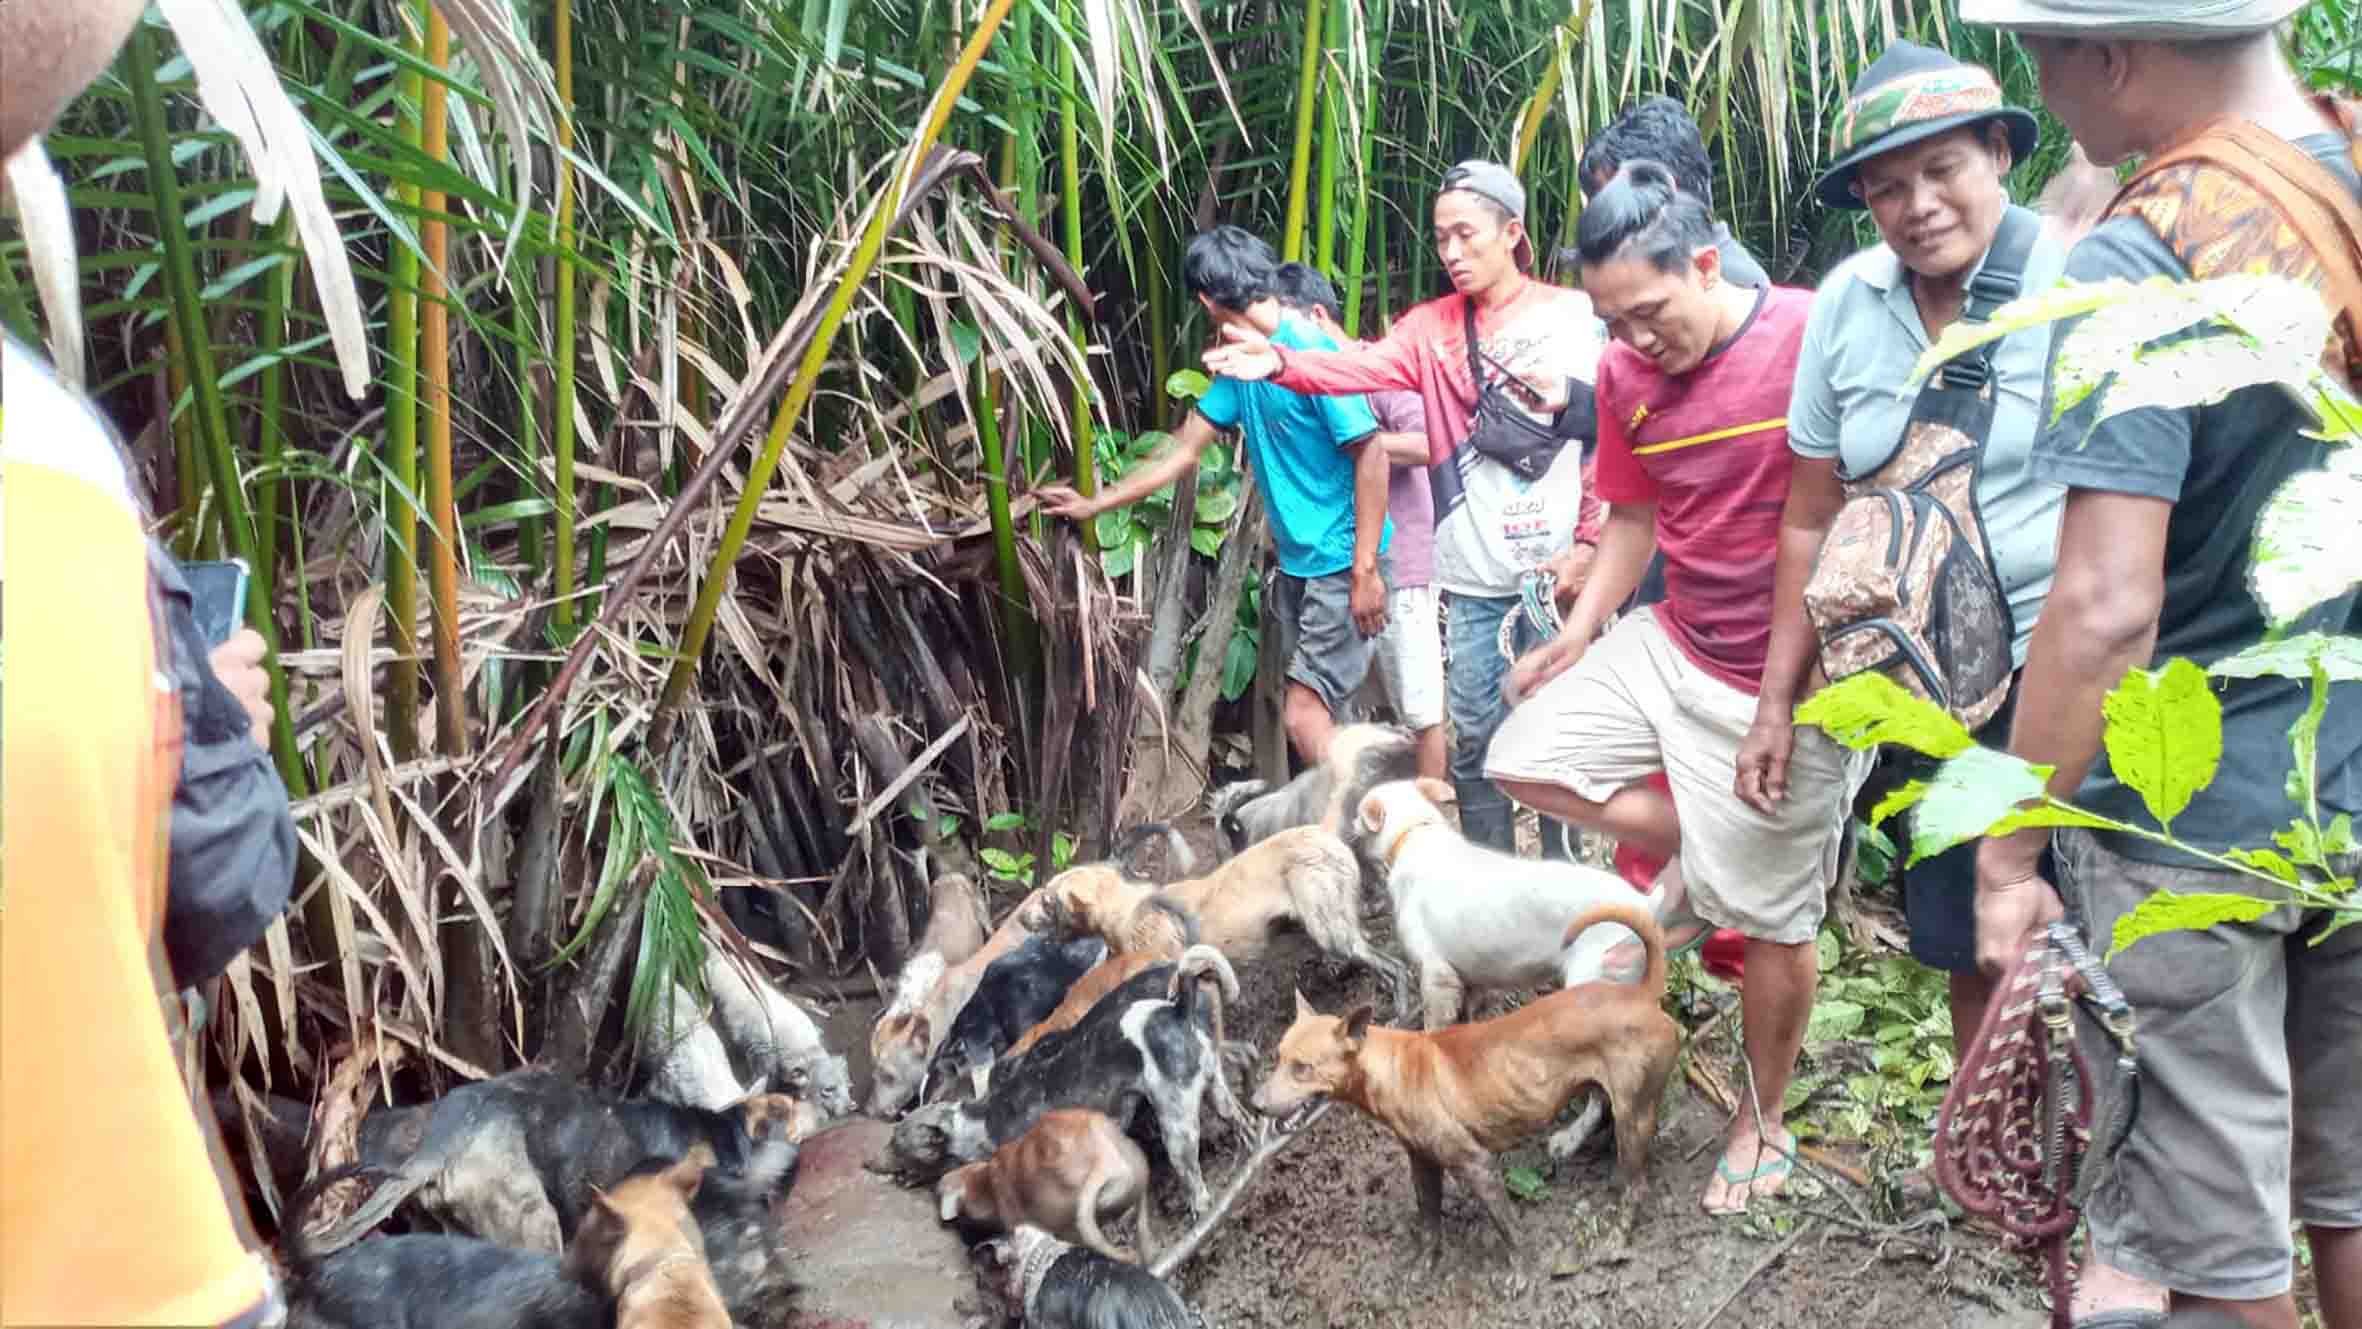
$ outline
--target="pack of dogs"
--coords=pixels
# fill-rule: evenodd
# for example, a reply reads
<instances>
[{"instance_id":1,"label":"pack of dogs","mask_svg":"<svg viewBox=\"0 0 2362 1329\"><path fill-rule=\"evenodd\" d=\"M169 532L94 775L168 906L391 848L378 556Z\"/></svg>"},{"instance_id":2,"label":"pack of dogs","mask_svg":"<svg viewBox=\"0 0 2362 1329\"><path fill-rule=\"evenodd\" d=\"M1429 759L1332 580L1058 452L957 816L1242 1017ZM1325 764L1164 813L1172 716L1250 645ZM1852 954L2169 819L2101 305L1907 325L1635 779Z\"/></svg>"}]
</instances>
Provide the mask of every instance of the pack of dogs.
<instances>
[{"instance_id":1,"label":"pack of dogs","mask_svg":"<svg viewBox=\"0 0 2362 1329\"><path fill-rule=\"evenodd\" d=\"M1152 1156L1170 1169L1193 1218L1218 1208L1200 1161L1204 1109L1234 1134L1289 1129L1322 1103L1342 1102L1385 1126L1403 1146L1431 1260L1441 1248L1444 1177L1474 1196L1504 1244L1516 1245L1495 1154L1546 1133L1554 1156L1571 1155L1607 1117L1627 1198L1636 1198L1680 1039L1661 1007L1666 965L1661 926L1648 900L1612 874L1571 864L1511 858L1469 843L1449 818L1450 786L1416 777L1412 735L1389 725L1341 729L1328 759L1276 790L1251 782L1214 795L1219 860L1203 873L1170 827L1134 827L1105 860L1068 867L992 923L974 882L953 874L935 881L929 923L890 986L871 1035L870 1115L895 1122L881 1169L933 1190L940 1219L974 1236L981 1280L1010 1317L1032 1326L1157 1329L1206 1323L1153 1270L1185 1258L1217 1211L1160 1256L1152 1233ZM796 1288L780 1238L779 1202L793 1184L800 1141L856 1108L844 1058L822 1045L817 1022L741 959L714 949L699 976L708 1008L684 988L652 1019L640 1060L641 1096L616 1098L534 1068L463 1086L424 1106L375 1110L361 1124L357 1160L310 1181L290 1205L284 1244L296 1325L717 1327L783 1323ZM1323 1014L1301 996L1262 1081L1245 1100L1228 1075L1260 1054L1226 1035L1242 968L1267 965L1279 930L1298 931L1328 962L1368 972L1392 1006L1390 1027L1371 1003ZM1363 928L1365 889L1388 905L1397 956L1375 946ZM1478 994L1526 994L1547 989L1502 1017L1461 1023ZM339 1184L364 1188L346 1217L314 1227L321 1196ZM1159 840L1170 880L1149 880L1130 855ZM399 1213L411 1232L369 1235Z\"/></svg>"}]
</instances>

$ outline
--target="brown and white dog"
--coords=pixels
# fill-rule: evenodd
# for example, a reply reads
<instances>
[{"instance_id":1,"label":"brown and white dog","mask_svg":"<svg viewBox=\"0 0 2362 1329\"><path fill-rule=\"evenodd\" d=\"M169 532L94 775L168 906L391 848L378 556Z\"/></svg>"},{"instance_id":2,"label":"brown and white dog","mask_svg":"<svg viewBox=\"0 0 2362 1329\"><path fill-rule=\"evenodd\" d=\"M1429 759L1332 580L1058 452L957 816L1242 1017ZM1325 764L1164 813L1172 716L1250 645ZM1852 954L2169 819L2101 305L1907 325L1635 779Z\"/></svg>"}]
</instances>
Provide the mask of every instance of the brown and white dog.
<instances>
[{"instance_id":1,"label":"brown and white dog","mask_svg":"<svg viewBox=\"0 0 2362 1329\"><path fill-rule=\"evenodd\" d=\"M983 943L955 962L942 950L920 950L912 955L898 976L893 998L881 1013L870 1035L873 1083L868 1109L873 1116L888 1117L919 1094L930 1060L992 961L1024 941L1031 933L1024 921L1028 907L1044 887L1029 895ZM1070 872L1107 870L1094 863ZM931 918L927 936L936 934Z\"/></svg>"},{"instance_id":2,"label":"brown and white dog","mask_svg":"<svg viewBox=\"0 0 2362 1329\"><path fill-rule=\"evenodd\" d=\"M1429 1259L1441 1251L1441 1178L1448 1171L1478 1197L1505 1244L1514 1249L1507 1193L1495 1170L1493 1155L1542 1131L1589 1084L1605 1089L1615 1121L1618 1173L1630 1202L1638 1197L1663 1091L1674 1067L1680 1038L1675 1022L1660 1009L1666 967L1661 932L1643 900L1597 905L1566 929L1566 944L1588 926L1618 922L1641 936L1647 955L1646 976L1637 984L1590 983L1548 994L1499 1019L1419 1033L1375 1026L1368 1004L1342 1018L1318 1013L1298 994L1296 1019L1278 1044L1275 1067L1252 1098L1256 1110L1283 1117L1326 1097L1347 1102L1379 1120L1402 1142L1409 1156L1414 1193L1430 1235Z\"/></svg>"},{"instance_id":3,"label":"brown and white dog","mask_svg":"<svg viewBox=\"0 0 2362 1329\"><path fill-rule=\"evenodd\" d=\"M565 1256L564 1267L572 1277L615 1298L615 1329L731 1329L732 1321L708 1266L704 1238L689 1206L716 1155L701 1143L673 1163L634 1170L611 1189L598 1192Z\"/></svg>"},{"instance_id":4,"label":"brown and white dog","mask_svg":"<svg viewBox=\"0 0 2362 1329\"><path fill-rule=\"evenodd\" d=\"M1117 919L1101 919L1090 911L1098 902L1119 897L1117 893L1103 891L1075 892L1087 909L1080 915L1068 909L1063 892L1046 890L1032 903L1029 924L1040 936L1096 935L1110 947L1107 956L1073 983L1052 1013L1019 1037L1004 1055L1004 1061L1019 1057L1048 1035L1073 1027L1103 997L1153 965L1178 961L1187 948L1201 941L1197 920L1176 902L1156 892L1143 896ZM1216 1028L1218 1045L1224 1033Z\"/></svg>"},{"instance_id":5,"label":"brown and white dog","mask_svg":"<svg viewBox=\"0 0 2362 1329\"><path fill-rule=\"evenodd\" d=\"M937 1191L943 1222L965 1219L1006 1231L1030 1222L1067 1241L1077 1241L1115 1260L1128 1258L1101 1232L1100 1219L1134 1208L1138 1221L1137 1259L1143 1263L1149 1256L1148 1165L1144 1152L1105 1114L1082 1109L1061 1109L1045 1113L1023 1136L996 1149L989 1159L956 1168L939 1179Z\"/></svg>"}]
</instances>

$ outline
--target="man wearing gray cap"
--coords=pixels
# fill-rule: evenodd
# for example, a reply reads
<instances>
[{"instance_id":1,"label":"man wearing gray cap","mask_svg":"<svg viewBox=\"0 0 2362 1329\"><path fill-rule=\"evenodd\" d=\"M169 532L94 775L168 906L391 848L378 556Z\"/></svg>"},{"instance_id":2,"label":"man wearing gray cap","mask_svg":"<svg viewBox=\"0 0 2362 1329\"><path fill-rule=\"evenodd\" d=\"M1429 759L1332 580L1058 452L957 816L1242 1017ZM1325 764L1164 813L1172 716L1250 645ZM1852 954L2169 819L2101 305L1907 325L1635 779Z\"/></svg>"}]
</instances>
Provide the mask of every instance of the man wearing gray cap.
<instances>
[{"instance_id":1,"label":"man wearing gray cap","mask_svg":"<svg viewBox=\"0 0 2362 1329\"><path fill-rule=\"evenodd\" d=\"M2085 1210L2099 1257L2171 1289L2175 1309L2227 1312L2250 1326L2296 1329L2291 1223L2304 1224L2327 1329L2362 1329L2362 1073L2354 1022L2362 1013L2362 928L2325 934L2322 919L2285 907L2257 921L2144 939L2109 965L2139 1015L2140 1108L2130 1138ZM2067 260L2070 279L2188 279L2263 268L2333 291L2362 278L2353 239L2294 219L2356 213L2362 202L2362 148L2356 104L2309 96L2285 62L2272 32L2303 0L1961 0L1963 19L2013 30L2039 64L2044 99L2098 165L2147 161ZM2093 425L2090 402L2071 410L2035 441L2033 475L2067 487L2053 588L2030 645L2011 749L2056 769L2049 790L2128 822L2146 819L2142 804L2102 754L2102 698L2129 669L2181 656L2207 665L2263 640L2267 623L2248 586L2258 511L2289 477L2324 465L2296 403L2272 387L2249 387L2207 407L2131 410ZM2215 854L2267 846L2291 818L2289 733L2308 705L2305 683L2263 678L2219 681L2223 751L2215 780L2173 819L2174 836ZM2246 893L2242 878L2149 842L2068 829L2055 837L2060 881L2079 924L2098 939L2154 890ZM2029 928L2061 913L2060 896L2035 868L2045 833L2032 830L1979 845L1978 958L1990 970L2021 952ZM2321 824L2362 809L2362 682L2333 684L2315 759ZM2362 631L2362 603L2351 589L2311 610L2289 631ZM2326 363L2362 380L2361 313L2334 335Z\"/></svg>"}]
</instances>

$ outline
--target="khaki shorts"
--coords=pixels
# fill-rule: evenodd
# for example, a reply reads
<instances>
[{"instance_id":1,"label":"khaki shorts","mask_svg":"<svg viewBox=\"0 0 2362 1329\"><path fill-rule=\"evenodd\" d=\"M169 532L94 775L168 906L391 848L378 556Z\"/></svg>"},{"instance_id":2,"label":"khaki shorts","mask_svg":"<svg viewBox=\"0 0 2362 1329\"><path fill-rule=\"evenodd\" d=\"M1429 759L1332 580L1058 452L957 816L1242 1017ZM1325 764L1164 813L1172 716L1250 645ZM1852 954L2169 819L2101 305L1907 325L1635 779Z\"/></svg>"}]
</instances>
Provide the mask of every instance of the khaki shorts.
<instances>
[{"instance_id":1,"label":"khaki shorts","mask_svg":"<svg viewBox=\"0 0 2362 1329\"><path fill-rule=\"evenodd\" d=\"M1691 906L1708 921L1754 939L1791 944L1812 941L1824 916L1826 893L1837 872L1849 799L1868 769L1867 754L1849 753L1816 729L1799 729L1789 765L1787 794L1776 815L1767 818L1739 800L1734 791L1736 755L1756 712L1756 698L1704 672L1671 641L1647 607L1627 615L1571 668L1509 714L1493 741L1486 760L1486 777L1559 785L1596 804L1662 770L1668 776L1680 825L1682 870Z\"/></svg>"},{"instance_id":2,"label":"khaki shorts","mask_svg":"<svg viewBox=\"0 0 2362 1329\"><path fill-rule=\"evenodd\" d=\"M1445 712L1445 683L1436 587L1431 585L1391 589L1388 598L1388 622L1379 639L1376 663L1389 703L1403 724L1416 731L1442 725Z\"/></svg>"},{"instance_id":3,"label":"khaki shorts","mask_svg":"<svg viewBox=\"0 0 2362 1329\"><path fill-rule=\"evenodd\" d=\"M2321 920L2286 906L2256 922L2154 936L2130 946L2107 967L2135 1011L2140 1097L2132 1132L2084 1211L2098 1253L2116 1268L2187 1295L2232 1300L2263 1299L2289 1291L2294 1254L2290 1222L2336 1228L2362 1227L2362 1135L2354 1118L2362 1099L2362 1055L2357 1055L2356 1030L2362 1028L2362 927L2342 930L2313 946ZM2117 920L2156 890L2250 894L2245 876L2219 870L2159 866L2114 853L2089 831L2063 830L2054 837L2061 895L2069 913L2103 952ZM2113 1078L2104 1033L2086 1017L2077 1031L2095 1075Z\"/></svg>"}]
</instances>

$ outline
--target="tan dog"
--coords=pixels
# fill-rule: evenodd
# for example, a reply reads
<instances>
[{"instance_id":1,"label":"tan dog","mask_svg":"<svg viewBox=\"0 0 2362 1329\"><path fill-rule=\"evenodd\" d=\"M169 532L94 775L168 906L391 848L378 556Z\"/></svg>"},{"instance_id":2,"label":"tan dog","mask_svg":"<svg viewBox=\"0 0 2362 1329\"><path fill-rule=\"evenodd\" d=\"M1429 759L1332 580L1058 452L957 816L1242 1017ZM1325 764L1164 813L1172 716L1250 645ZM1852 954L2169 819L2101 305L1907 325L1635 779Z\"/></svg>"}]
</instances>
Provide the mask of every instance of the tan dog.
<instances>
[{"instance_id":1,"label":"tan dog","mask_svg":"<svg viewBox=\"0 0 2362 1329\"><path fill-rule=\"evenodd\" d=\"M1029 925L1037 934L1060 937L1092 932L1108 943L1109 955L1075 982L1051 1014L1021 1036L1003 1057L1016 1059L1049 1034L1071 1028L1104 996L1154 964L1177 962L1187 948L1201 940L1195 919L1174 901L1152 892L1121 897L1125 906L1120 916L1102 918L1093 913L1118 895L1104 890L1078 890L1073 893L1084 912L1079 915L1068 908L1063 891L1049 890L1032 904Z\"/></svg>"},{"instance_id":2,"label":"tan dog","mask_svg":"<svg viewBox=\"0 0 2362 1329\"><path fill-rule=\"evenodd\" d=\"M964 1165L942 1176L937 1187L941 1216L945 1223L961 1218L1007 1230L1029 1223L1115 1259L1128 1258L1100 1231L1100 1218L1134 1208L1138 1223L1137 1258L1145 1263L1150 1250L1148 1203L1149 1169L1144 1153L1106 1114L1082 1109L1061 1109L1046 1113L1025 1134L996 1150L988 1160Z\"/></svg>"},{"instance_id":3,"label":"tan dog","mask_svg":"<svg viewBox=\"0 0 2362 1329\"><path fill-rule=\"evenodd\" d=\"M935 878L931 888L931 907L926 928L912 954L931 952L942 956L945 966L961 964L978 950L990 929L989 915L974 882L964 874L950 873Z\"/></svg>"},{"instance_id":4,"label":"tan dog","mask_svg":"<svg viewBox=\"0 0 2362 1329\"><path fill-rule=\"evenodd\" d=\"M1397 1011L1408 1010L1410 985L1407 968L1371 947L1360 927L1360 868L1351 849L1336 835L1318 826L1297 826L1257 842L1204 877L1173 883L1161 893L1196 917L1201 938L1235 963L1248 963L1262 954L1274 926L1284 920L1296 922L1319 949L1337 958L1356 961L1375 971L1388 984ZM1148 903L1157 890L1112 873L1086 878L1069 873L1049 885L1059 906L1120 950L1118 939L1150 941L1149 927L1162 928Z\"/></svg>"},{"instance_id":5,"label":"tan dog","mask_svg":"<svg viewBox=\"0 0 2362 1329\"><path fill-rule=\"evenodd\" d=\"M1639 984L1590 983L1548 994L1499 1019L1419 1033L1373 1026L1369 1005L1344 1018L1319 1014L1298 994L1296 1019L1279 1042L1275 1067L1254 1096L1254 1107L1268 1115L1283 1116L1324 1097L1342 1100L1375 1117L1395 1134L1409 1153L1414 1191L1430 1236L1429 1259L1441 1251L1441 1179L1447 1170L1478 1197L1506 1245L1515 1248L1506 1191L1495 1171L1493 1154L1544 1130L1585 1086L1597 1083L1606 1093L1615 1123L1618 1171L1630 1201L1637 1198L1663 1091L1678 1055L1679 1029L1660 1007L1666 967L1661 933L1646 903L1638 899L1595 906L1567 927L1564 945L1590 926L1619 922L1643 938L1647 969Z\"/></svg>"},{"instance_id":6,"label":"tan dog","mask_svg":"<svg viewBox=\"0 0 2362 1329\"><path fill-rule=\"evenodd\" d=\"M871 1036L873 1089L868 1108L873 1116L888 1117L918 1094L929 1062L992 961L1021 943L1031 933L1025 922L1029 907L1048 886L1030 893L991 935L963 959L951 962L943 952L924 950L914 953L898 977L895 994L874 1025ZM1075 868L1053 880L1051 886L1076 873L1115 873L1101 864ZM935 935L931 918L928 935Z\"/></svg>"},{"instance_id":7,"label":"tan dog","mask_svg":"<svg viewBox=\"0 0 2362 1329\"><path fill-rule=\"evenodd\" d=\"M588 1286L604 1290L615 1299L615 1329L731 1329L732 1322L713 1279L701 1231L689 1207L716 1155L702 1142L677 1161L658 1170L637 1171L610 1190L598 1191L564 1259L565 1271Z\"/></svg>"}]
</instances>

